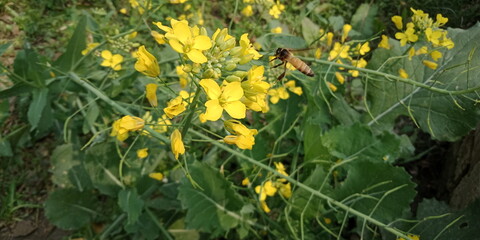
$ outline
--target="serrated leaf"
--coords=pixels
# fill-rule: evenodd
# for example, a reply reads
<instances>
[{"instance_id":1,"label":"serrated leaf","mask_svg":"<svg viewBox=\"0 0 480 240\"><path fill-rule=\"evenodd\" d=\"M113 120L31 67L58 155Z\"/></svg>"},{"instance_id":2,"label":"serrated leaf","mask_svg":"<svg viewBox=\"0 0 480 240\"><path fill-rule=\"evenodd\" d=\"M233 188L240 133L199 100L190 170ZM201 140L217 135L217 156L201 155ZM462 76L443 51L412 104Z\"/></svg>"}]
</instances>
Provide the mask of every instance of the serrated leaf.
<instances>
[{"instance_id":1,"label":"serrated leaf","mask_svg":"<svg viewBox=\"0 0 480 240\"><path fill-rule=\"evenodd\" d=\"M45 203L45 214L50 222L62 229L69 230L79 229L89 224L95 213L94 209L93 209L95 201L94 194L87 192L80 192L74 189L58 189L51 193Z\"/></svg>"},{"instance_id":2,"label":"serrated leaf","mask_svg":"<svg viewBox=\"0 0 480 240\"><path fill-rule=\"evenodd\" d=\"M71 70L82 56L81 51L86 48L86 25L87 21L86 16L82 16L76 27L75 31L68 44L65 52L55 61L55 65L61 70L66 72Z\"/></svg>"},{"instance_id":3,"label":"serrated leaf","mask_svg":"<svg viewBox=\"0 0 480 240\"><path fill-rule=\"evenodd\" d=\"M71 168L79 164L80 162L74 159L74 152L72 144L64 144L56 147L52 154L51 159L52 169L51 167L52 175L52 181L57 185L63 188L67 187L71 187L72 185L69 179L68 173Z\"/></svg>"},{"instance_id":4,"label":"serrated leaf","mask_svg":"<svg viewBox=\"0 0 480 240\"><path fill-rule=\"evenodd\" d=\"M118 197L118 204L123 211L127 214L128 222L128 224L133 224L137 222L142 212L144 204L144 202L140 197L137 192L136 189L124 189L119 192Z\"/></svg>"},{"instance_id":5,"label":"serrated leaf","mask_svg":"<svg viewBox=\"0 0 480 240\"><path fill-rule=\"evenodd\" d=\"M76 189L80 191L89 190L93 188L93 185L90 178L83 165L79 164L72 167L68 172L68 178L70 182Z\"/></svg>"},{"instance_id":6,"label":"serrated leaf","mask_svg":"<svg viewBox=\"0 0 480 240\"><path fill-rule=\"evenodd\" d=\"M29 122L31 126L31 130L37 128L39 122L42 116L42 113L47 103L48 94L49 90L48 88L40 88L42 89L37 89L33 91L33 96L27 114Z\"/></svg>"},{"instance_id":7,"label":"serrated leaf","mask_svg":"<svg viewBox=\"0 0 480 240\"><path fill-rule=\"evenodd\" d=\"M431 134L434 139L449 141L454 141L463 136L476 126L480 116L476 102L470 99L479 99L475 93L454 96L447 94L437 93L424 88L414 87L409 84L394 82L383 79L383 81L376 81L368 86L369 90L367 100L371 103L370 108L371 114L376 118L374 122L370 119L364 119L371 122L372 126L384 129L392 127L396 118L401 115L412 116L422 130ZM467 30L449 29L449 35L455 43L455 47L451 50L441 50L443 57L439 63L438 69L444 70L436 72L422 65L420 56L415 57L410 61L406 59L398 61L399 65L385 68L391 70L387 71L396 76L400 67L404 68L413 80L431 85L438 88L453 91L463 90L480 86L480 69L474 66L480 65L480 44L478 40L480 36L480 23ZM400 47L398 41L390 40L392 49L388 50L382 49L375 50L372 60L368 65L370 69L375 69L387 62L387 58L401 55L405 52L408 46Z\"/></svg>"},{"instance_id":8,"label":"serrated leaf","mask_svg":"<svg viewBox=\"0 0 480 240\"><path fill-rule=\"evenodd\" d=\"M85 168L92 182L94 187L102 193L113 197L117 197L118 193L121 189L122 184L119 179L118 172L118 162L119 160L115 154L111 154L115 152L114 144L107 142L103 142L105 143L100 143L88 149L87 152L84 163Z\"/></svg>"},{"instance_id":9,"label":"serrated leaf","mask_svg":"<svg viewBox=\"0 0 480 240\"><path fill-rule=\"evenodd\" d=\"M378 10L377 4L373 4L363 3L357 9L355 13L352 17L351 26L352 24L352 29L354 29L362 35L358 36L360 38L364 39L370 37L374 34L374 23Z\"/></svg>"},{"instance_id":10,"label":"serrated leaf","mask_svg":"<svg viewBox=\"0 0 480 240\"><path fill-rule=\"evenodd\" d=\"M320 37L319 32L320 29L318 25L317 25L308 18L306 16L302 21L302 33L303 37L307 43L307 45L308 45Z\"/></svg>"},{"instance_id":11,"label":"serrated leaf","mask_svg":"<svg viewBox=\"0 0 480 240\"><path fill-rule=\"evenodd\" d=\"M333 190L333 194L334 198L347 204L351 207L367 215L371 215L372 218L385 222L391 221L402 215L402 212L410 208L410 204L416 194L415 190L415 184L410 180L410 176L403 168L395 167L383 162L373 162L358 160L346 164L345 169L347 173L347 177L340 187Z\"/></svg>"},{"instance_id":12,"label":"serrated leaf","mask_svg":"<svg viewBox=\"0 0 480 240\"><path fill-rule=\"evenodd\" d=\"M44 62L40 60L39 55L32 49L27 45L24 49L17 52L17 55L14 61L14 74L9 75L10 79L17 84L23 82L29 83L32 87L36 87L40 88L46 85L45 81L49 78L48 74L48 70Z\"/></svg>"},{"instance_id":13,"label":"serrated leaf","mask_svg":"<svg viewBox=\"0 0 480 240\"><path fill-rule=\"evenodd\" d=\"M179 194L178 199L182 202L182 206L187 210L187 214L185 220L188 228L208 232L214 236L218 236L230 229L233 223L222 225L221 221L229 218L224 215L234 215L241 216L239 212L243 204L240 198L232 189L232 184L223 177L218 171L203 163L195 162L188 166L192 179L203 189L193 187L188 180L184 179L179 189Z\"/></svg>"}]
</instances>

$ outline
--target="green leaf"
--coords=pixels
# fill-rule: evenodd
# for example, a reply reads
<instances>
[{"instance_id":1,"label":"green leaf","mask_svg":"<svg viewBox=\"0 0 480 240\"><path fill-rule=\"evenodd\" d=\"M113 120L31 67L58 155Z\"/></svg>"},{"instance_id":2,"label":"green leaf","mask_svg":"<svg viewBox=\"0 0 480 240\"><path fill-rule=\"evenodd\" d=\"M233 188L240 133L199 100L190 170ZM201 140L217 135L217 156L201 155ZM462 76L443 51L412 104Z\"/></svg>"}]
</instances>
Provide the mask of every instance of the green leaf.
<instances>
[{"instance_id":1,"label":"green leaf","mask_svg":"<svg viewBox=\"0 0 480 240\"><path fill-rule=\"evenodd\" d=\"M272 37L272 43L277 47L293 49L302 49L307 47L307 45L306 41L302 38L297 36L289 35L281 35L277 34Z\"/></svg>"},{"instance_id":2,"label":"green leaf","mask_svg":"<svg viewBox=\"0 0 480 240\"><path fill-rule=\"evenodd\" d=\"M38 127L38 124L42 116L42 113L47 103L48 94L49 90L48 88L40 88L42 89L37 89L33 91L33 96L27 114L29 122L31 126L31 129L34 129Z\"/></svg>"},{"instance_id":3,"label":"green leaf","mask_svg":"<svg viewBox=\"0 0 480 240\"><path fill-rule=\"evenodd\" d=\"M72 70L75 65L82 56L81 51L86 48L86 25L87 21L86 16L83 16L78 23L74 33L69 42L66 49L66 52L61 55L54 64L61 70L67 72Z\"/></svg>"},{"instance_id":4,"label":"green leaf","mask_svg":"<svg viewBox=\"0 0 480 240\"><path fill-rule=\"evenodd\" d=\"M402 168L392 166L384 162L373 162L358 160L343 165L347 176L345 180L340 187L333 190L333 195L336 200L342 201L355 209L380 221L387 222L391 221L402 215L402 212L410 209L410 204L416 193L414 189L415 185L410 179L410 175Z\"/></svg>"},{"instance_id":5,"label":"green leaf","mask_svg":"<svg viewBox=\"0 0 480 240\"><path fill-rule=\"evenodd\" d=\"M135 224L129 224L124 226L124 229L129 233L137 234L133 236L129 239L146 239L150 240L161 239L160 237L159 239L160 231L160 230L153 220L151 218L148 213L144 212L140 215L140 216L138 220Z\"/></svg>"},{"instance_id":6,"label":"green leaf","mask_svg":"<svg viewBox=\"0 0 480 240\"><path fill-rule=\"evenodd\" d=\"M45 203L45 213L50 222L62 229L69 230L79 229L90 223L92 218L95 214L94 206L95 200L95 196L89 192L81 192L74 189L58 189L51 193Z\"/></svg>"},{"instance_id":7,"label":"green leaf","mask_svg":"<svg viewBox=\"0 0 480 240\"><path fill-rule=\"evenodd\" d=\"M133 224L137 222L142 212L144 204L144 202L140 197L137 192L136 189L125 189L121 191L120 191L118 195L118 204L123 211L127 214L128 218L128 224Z\"/></svg>"},{"instance_id":8,"label":"green leaf","mask_svg":"<svg viewBox=\"0 0 480 240\"><path fill-rule=\"evenodd\" d=\"M17 55L14 61L14 73L16 74L12 74L8 77L16 84L23 82L29 83L33 86L40 88L46 85L45 81L49 78L48 71L45 61L41 61L38 54L32 49L27 45L24 49L17 52Z\"/></svg>"},{"instance_id":9,"label":"green leaf","mask_svg":"<svg viewBox=\"0 0 480 240\"><path fill-rule=\"evenodd\" d=\"M58 186L63 188L73 186L69 179L69 175L68 174L70 169L80 163L78 160L74 159L74 152L72 144L65 144L57 147L53 152L51 158L52 170L51 168L52 174L52 181Z\"/></svg>"},{"instance_id":10,"label":"green leaf","mask_svg":"<svg viewBox=\"0 0 480 240\"><path fill-rule=\"evenodd\" d=\"M392 128L395 120L398 116L405 115L413 117L423 131L428 132L437 140L454 141L463 136L475 127L480 118L477 103L470 99L479 99L475 93L456 96L434 92L424 88L415 87L409 84L389 80L380 78L368 85L368 95L366 100L371 103L370 112L375 118L375 122L369 117L364 118L374 127L381 129ZM386 62L398 63L393 66L387 64L384 69L392 75L398 75L399 68L404 68L409 75L411 79L442 89L454 91L467 89L480 86L480 68L474 67L479 65L480 59L480 44L478 40L480 36L480 23L467 30L449 29L449 35L455 43L455 47L450 50L442 50L443 56L439 63L438 71L434 71L423 66L421 62L421 56L415 56L410 62L408 59L388 61L388 58L402 55L407 51L407 46L400 47L398 41L390 40L392 50L376 49L368 68L377 69Z\"/></svg>"},{"instance_id":11,"label":"green leaf","mask_svg":"<svg viewBox=\"0 0 480 240\"><path fill-rule=\"evenodd\" d=\"M293 209L293 213L297 216L303 216L308 219L313 218L319 216L322 209L321 199L313 195L308 191L302 188L297 188L293 193L291 199L290 197L290 202ZM318 190L324 194L332 192L331 186L328 181L322 188L322 184L327 176L327 175L321 166L317 165L308 177L303 183L304 184L316 190Z\"/></svg>"},{"instance_id":12,"label":"green leaf","mask_svg":"<svg viewBox=\"0 0 480 240\"><path fill-rule=\"evenodd\" d=\"M11 42L9 43L5 43L0 45L0 56L2 56L5 51L10 47L12 43Z\"/></svg>"},{"instance_id":13,"label":"green leaf","mask_svg":"<svg viewBox=\"0 0 480 240\"><path fill-rule=\"evenodd\" d=\"M302 33L303 37L307 43L307 45L308 45L319 38L320 37L319 32L320 29L318 25L317 25L308 18L306 16L302 21Z\"/></svg>"},{"instance_id":14,"label":"green leaf","mask_svg":"<svg viewBox=\"0 0 480 240\"><path fill-rule=\"evenodd\" d=\"M90 178L83 165L74 165L68 172L68 178L71 184L76 187L76 189L80 191L89 190L93 188L93 185Z\"/></svg>"},{"instance_id":15,"label":"green leaf","mask_svg":"<svg viewBox=\"0 0 480 240\"><path fill-rule=\"evenodd\" d=\"M184 179L179 189L179 194L178 199L182 202L182 206L187 209L186 222L188 228L208 232L215 236L219 236L236 225L238 221L244 218L239 214L243 204L239 196L233 191L231 182L227 181L218 171L203 163L195 162L188 166L192 179L203 189L193 187L188 180ZM236 220L231 218L236 215Z\"/></svg>"},{"instance_id":16,"label":"green leaf","mask_svg":"<svg viewBox=\"0 0 480 240\"><path fill-rule=\"evenodd\" d=\"M93 127L96 120L100 114L100 110L96 102L92 102L88 107L86 115L84 119L83 125L82 129L84 134L86 134L90 132L92 127ZM91 100L93 99L88 99Z\"/></svg>"},{"instance_id":17,"label":"green leaf","mask_svg":"<svg viewBox=\"0 0 480 240\"><path fill-rule=\"evenodd\" d=\"M360 159L368 159L374 161L382 161L390 159L396 159L400 156L402 143L401 139L396 135L391 133L385 132L375 137L368 127L357 123L350 126L342 126L340 125L324 134L321 139L322 145L326 147L329 150L330 154L338 158L343 159L355 156Z\"/></svg>"},{"instance_id":18,"label":"green leaf","mask_svg":"<svg viewBox=\"0 0 480 240\"><path fill-rule=\"evenodd\" d=\"M36 89L31 86L24 83L18 83L13 86L7 89L0 91L0 99L10 98L11 97L16 96L33 91L34 89Z\"/></svg>"},{"instance_id":19,"label":"green leaf","mask_svg":"<svg viewBox=\"0 0 480 240\"><path fill-rule=\"evenodd\" d=\"M378 10L377 4L362 3L359 7L355 13L352 17L351 26L352 24L352 28L362 35L356 37L364 40L365 39L370 37L375 34L374 27L374 23Z\"/></svg>"},{"instance_id":20,"label":"green leaf","mask_svg":"<svg viewBox=\"0 0 480 240\"><path fill-rule=\"evenodd\" d=\"M114 197L118 197L118 191L120 191L122 186L123 186L119 179L118 172L118 165L119 157L115 154L111 154L116 152L116 151L113 143L109 142L100 143L88 149L85 159L84 165L87 172L92 182L94 187L104 194Z\"/></svg>"},{"instance_id":21,"label":"green leaf","mask_svg":"<svg viewBox=\"0 0 480 240\"><path fill-rule=\"evenodd\" d=\"M13 155L13 154L10 142L6 139L1 138L0 141L0 156L5 157L12 157Z\"/></svg>"}]
</instances>

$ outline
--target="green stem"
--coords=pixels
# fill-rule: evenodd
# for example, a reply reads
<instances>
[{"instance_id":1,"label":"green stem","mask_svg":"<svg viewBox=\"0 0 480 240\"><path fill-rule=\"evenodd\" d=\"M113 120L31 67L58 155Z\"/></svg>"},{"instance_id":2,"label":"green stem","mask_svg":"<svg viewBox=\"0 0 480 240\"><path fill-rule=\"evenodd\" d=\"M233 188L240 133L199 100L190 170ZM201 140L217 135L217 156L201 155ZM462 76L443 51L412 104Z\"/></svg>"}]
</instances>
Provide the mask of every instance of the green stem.
<instances>
[{"instance_id":1,"label":"green stem","mask_svg":"<svg viewBox=\"0 0 480 240\"><path fill-rule=\"evenodd\" d=\"M272 173L277 176L285 179L298 187L303 189L335 206L344 210L347 212L367 220L369 222L383 228L387 231L397 236L402 237L406 239L410 239L410 238L395 228L389 226L369 216L346 205L304 184L292 178L293 177L283 175L272 168L254 159L244 155L235 150L234 150L215 140L208 137L203 134L192 129L191 128L189 132L197 136L206 140L210 140L210 143L225 151L237 156L238 157L244 159L253 164L259 167Z\"/></svg>"},{"instance_id":2,"label":"green stem","mask_svg":"<svg viewBox=\"0 0 480 240\"><path fill-rule=\"evenodd\" d=\"M329 65L341 68L340 67L348 69L355 70L365 73L377 75L381 76L388 79L392 79L401 82L413 85L419 87L423 88L442 94L458 95L470 93L480 90L480 86L472 88L461 90L453 91L440 88L434 87L430 85L412 80L413 79L408 79L374 70L363 68L359 68L351 65L341 64L325 60L318 59L312 58L301 58L307 61L314 62L326 65Z\"/></svg>"},{"instance_id":3,"label":"green stem","mask_svg":"<svg viewBox=\"0 0 480 240\"><path fill-rule=\"evenodd\" d=\"M152 220L155 224L161 231L166 238L166 239L171 240L173 240L172 236L169 233L164 227L158 220L155 215L151 212L149 208L145 208L146 211Z\"/></svg>"},{"instance_id":4,"label":"green stem","mask_svg":"<svg viewBox=\"0 0 480 240\"><path fill-rule=\"evenodd\" d=\"M92 93L104 101L119 112L125 115L129 115L134 116L131 112L114 101L107 96L101 91L97 89L97 88L86 81L82 80L77 74L73 72L69 72L68 74L73 81ZM165 136L155 131L151 128L147 126L146 126L142 129L146 131L151 135L156 138L162 141L166 144L170 144L170 140Z\"/></svg>"},{"instance_id":5,"label":"green stem","mask_svg":"<svg viewBox=\"0 0 480 240\"><path fill-rule=\"evenodd\" d=\"M190 104L188 109L189 113L187 117L185 119L183 123L184 123L184 126L181 132L181 135L184 136L186 136L185 135L192 124L191 123L192 118L196 108L198 98L202 89L199 87L197 87L197 89L195 93L194 98Z\"/></svg>"}]
</instances>

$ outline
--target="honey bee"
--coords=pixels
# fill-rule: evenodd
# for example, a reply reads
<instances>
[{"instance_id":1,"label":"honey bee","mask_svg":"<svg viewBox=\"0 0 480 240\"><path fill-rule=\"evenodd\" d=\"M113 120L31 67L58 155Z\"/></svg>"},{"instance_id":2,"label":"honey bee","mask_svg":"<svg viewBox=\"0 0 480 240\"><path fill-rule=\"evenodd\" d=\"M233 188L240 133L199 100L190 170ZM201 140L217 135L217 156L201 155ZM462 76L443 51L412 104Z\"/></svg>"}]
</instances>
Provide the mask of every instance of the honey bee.
<instances>
[{"instance_id":1,"label":"honey bee","mask_svg":"<svg viewBox=\"0 0 480 240\"><path fill-rule=\"evenodd\" d=\"M288 49L282 48L278 48L275 53L275 58L270 61L272 61L276 59L278 59L282 61L283 62L279 64L272 67L274 68L278 67L283 64L284 66L284 70L282 74L276 79L280 80L283 79L286 73L286 64L289 63L295 67L298 70L304 74L308 76L314 76L314 73L310 67L304 62L298 58L293 55Z\"/></svg>"}]
</instances>

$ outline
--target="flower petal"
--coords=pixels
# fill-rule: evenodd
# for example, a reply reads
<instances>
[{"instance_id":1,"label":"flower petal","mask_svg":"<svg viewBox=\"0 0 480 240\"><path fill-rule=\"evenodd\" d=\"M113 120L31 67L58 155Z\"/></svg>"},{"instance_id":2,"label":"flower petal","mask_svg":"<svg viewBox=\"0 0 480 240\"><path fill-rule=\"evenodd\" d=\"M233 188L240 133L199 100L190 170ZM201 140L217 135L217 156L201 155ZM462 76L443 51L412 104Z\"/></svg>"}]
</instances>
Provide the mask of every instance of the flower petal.
<instances>
[{"instance_id":1,"label":"flower petal","mask_svg":"<svg viewBox=\"0 0 480 240\"><path fill-rule=\"evenodd\" d=\"M210 39L208 36L200 35L195 37L194 42L193 48L201 50L206 50L211 48L212 46L212 44Z\"/></svg>"},{"instance_id":2,"label":"flower petal","mask_svg":"<svg viewBox=\"0 0 480 240\"><path fill-rule=\"evenodd\" d=\"M234 102L229 102L224 105L223 107L225 110L232 118L241 119L245 118L246 114L246 107L242 102L238 101L232 101Z\"/></svg>"},{"instance_id":3,"label":"flower petal","mask_svg":"<svg viewBox=\"0 0 480 240\"><path fill-rule=\"evenodd\" d=\"M112 53L108 50L103 50L101 53L102 58L107 59L111 59L112 57Z\"/></svg>"},{"instance_id":4,"label":"flower petal","mask_svg":"<svg viewBox=\"0 0 480 240\"><path fill-rule=\"evenodd\" d=\"M214 99L215 100L210 100L205 103L205 105L207 108L205 114L205 119L207 120L214 121L218 120L221 116L223 111L223 109L220 105L218 100Z\"/></svg>"},{"instance_id":5,"label":"flower petal","mask_svg":"<svg viewBox=\"0 0 480 240\"><path fill-rule=\"evenodd\" d=\"M212 79L202 79L199 83L205 91L207 95L210 99L218 99L222 93L219 85Z\"/></svg>"},{"instance_id":6,"label":"flower petal","mask_svg":"<svg viewBox=\"0 0 480 240\"><path fill-rule=\"evenodd\" d=\"M241 99L243 97L244 93L243 88L242 90L241 83L239 82L231 82L233 83L229 83L224 89L222 94L222 98L223 98L228 102L233 101L237 101Z\"/></svg>"},{"instance_id":7,"label":"flower petal","mask_svg":"<svg viewBox=\"0 0 480 240\"><path fill-rule=\"evenodd\" d=\"M170 46L176 51L180 53L184 53L183 46L178 40L174 39L170 39L169 42Z\"/></svg>"},{"instance_id":8,"label":"flower petal","mask_svg":"<svg viewBox=\"0 0 480 240\"><path fill-rule=\"evenodd\" d=\"M197 63L204 63L208 61L208 59L206 57L200 50L192 49L190 52L186 53L189 59L194 62Z\"/></svg>"}]
</instances>

